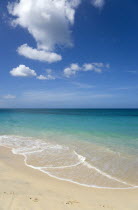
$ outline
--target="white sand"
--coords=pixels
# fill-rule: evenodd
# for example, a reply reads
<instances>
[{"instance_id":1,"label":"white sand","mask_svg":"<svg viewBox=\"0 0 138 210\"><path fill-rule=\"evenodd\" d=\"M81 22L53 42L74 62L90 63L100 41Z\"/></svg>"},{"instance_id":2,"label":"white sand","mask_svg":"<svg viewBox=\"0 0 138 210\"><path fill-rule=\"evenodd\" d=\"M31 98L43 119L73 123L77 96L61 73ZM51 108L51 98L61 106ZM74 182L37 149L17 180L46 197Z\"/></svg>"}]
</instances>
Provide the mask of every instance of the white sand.
<instances>
[{"instance_id":1,"label":"white sand","mask_svg":"<svg viewBox=\"0 0 138 210\"><path fill-rule=\"evenodd\" d=\"M23 157L18 155L13 155L9 149L0 146L0 210L64 210L97 210L101 209L124 210L138 210L138 189L121 190L97 189L84 187L71 183L55 179L34 169L32 169L24 165Z\"/></svg>"}]
</instances>

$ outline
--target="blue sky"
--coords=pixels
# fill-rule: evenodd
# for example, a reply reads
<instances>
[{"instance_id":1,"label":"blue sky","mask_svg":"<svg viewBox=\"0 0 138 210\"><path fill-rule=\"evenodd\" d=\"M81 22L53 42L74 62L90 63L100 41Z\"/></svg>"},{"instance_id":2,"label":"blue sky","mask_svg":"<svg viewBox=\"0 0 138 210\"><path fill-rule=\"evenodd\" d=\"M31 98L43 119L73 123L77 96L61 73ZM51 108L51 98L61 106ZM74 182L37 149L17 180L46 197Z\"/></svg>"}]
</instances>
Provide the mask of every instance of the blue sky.
<instances>
[{"instance_id":1,"label":"blue sky","mask_svg":"<svg viewBox=\"0 0 138 210\"><path fill-rule=\"evenodd\" d=\"M0 3L0 107L7 108L27 107L56 108L138 108L138 38L138 15L137 11L138 5L138 1L122 0L71 0L22 0L18 1L12 0L1 0Z\"/></svg>"}]
</instances>

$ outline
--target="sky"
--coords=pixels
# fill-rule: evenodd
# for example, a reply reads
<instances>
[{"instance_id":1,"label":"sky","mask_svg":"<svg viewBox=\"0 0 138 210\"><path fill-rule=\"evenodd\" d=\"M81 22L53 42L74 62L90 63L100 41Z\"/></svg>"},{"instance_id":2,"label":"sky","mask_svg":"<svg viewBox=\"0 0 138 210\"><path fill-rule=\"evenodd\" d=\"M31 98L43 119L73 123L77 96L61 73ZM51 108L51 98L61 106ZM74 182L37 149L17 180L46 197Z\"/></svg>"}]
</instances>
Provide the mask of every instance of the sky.
<instances>
[{"instance_id":1,"label":"sky","mask_svg":"<svg viewBox=\"0 0 138 210\"><path fill-rule=\"evenodd\" d=\"M120 0L53 0L0 0L0 108L138 108L138 14L137 10L138 6L138 0Z\"/></svg>"}]
</instances>

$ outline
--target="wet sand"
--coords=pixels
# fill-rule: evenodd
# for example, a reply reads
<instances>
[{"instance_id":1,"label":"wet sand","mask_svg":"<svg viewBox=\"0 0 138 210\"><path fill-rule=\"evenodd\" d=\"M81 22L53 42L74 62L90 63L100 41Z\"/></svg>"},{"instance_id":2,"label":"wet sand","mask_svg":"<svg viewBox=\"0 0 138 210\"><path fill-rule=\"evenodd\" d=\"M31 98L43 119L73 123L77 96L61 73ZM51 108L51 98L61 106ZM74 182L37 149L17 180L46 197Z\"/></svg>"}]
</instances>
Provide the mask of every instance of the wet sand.
<instances>
[{"instance_id":1,"label":"wet sand","mask_svg":"<svg viewBox=\"0 0 138 210\"><path fill-rule=\"evenodd\" d=\"M0 210L56 210L64 210L68 209L77 210L97 210L101 209L132 210L138 210L138 189L117 190L107 189L99 189L83 187L75 184L64 181L62 181L52 178L45 174L37 170L25 166L23 159L23 156L17 155L13 155L9 148L0 147Z\"/></svg>"}]
</instances>

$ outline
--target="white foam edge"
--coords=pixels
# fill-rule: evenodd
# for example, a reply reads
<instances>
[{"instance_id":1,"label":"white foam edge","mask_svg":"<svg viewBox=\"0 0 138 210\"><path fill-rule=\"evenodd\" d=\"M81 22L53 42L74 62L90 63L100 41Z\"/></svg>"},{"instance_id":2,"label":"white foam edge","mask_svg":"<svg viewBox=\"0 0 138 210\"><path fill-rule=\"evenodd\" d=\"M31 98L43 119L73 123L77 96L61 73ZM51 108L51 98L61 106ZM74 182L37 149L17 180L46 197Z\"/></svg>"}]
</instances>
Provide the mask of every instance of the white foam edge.
<instances>
[{"instance_id":1,"label":"white foam edge","mask_svg":"<svg viewBox=\"0 0 138 210\"><path fill-rule=\"evenodd\" d=\"M89 168L93 169L100 174L108 178L118 182L122 184L128 185L129 186L134 187L134 185L132 185L120 179L117 179L117 178L110 175L102 171L94 166L93 166L87 162L85 160L84 165L85 165Z\"/></svg>"},{"instance_id":2,"label":"white foam edge","mask_svg":"<svg viewBox=\"0 0 138 210\"><path fill-rule=\"evenodd\" d=\"M100 189L100 188L103 189L133 189L138 188L138 186L136 186L129 184L126 182L119 180L116 178L109 175L104 172L103 172L95 167L90 165L90 164L85 161L82 163L84 164L84 162L85 162L87 166L88 165L92 168L94 169L101 174L109 178L110 179L112 179L126 185L131 186L129 187L119 188L118 186L117 188L111 187L103 187L95 185L90 185L84 184L71 180L72 179L61 178L53 175L49 172L42 170L45 168L49 168L47 167L36 167L27 163L27 156L24 154L19 154L14 152L12 148L13 155L14 154L19 155L23 155L24 157L24 159L25 165L36 170L38 170L50 176L51 177L55 178L59 180L70 182L75 184L87 187L97 188ZM79 155L75 152L77 155L82 157L84 156ZM66 167L73 167L71 166L63 166ZM52 167L55 168L60 168L58 167ZM74 166L76 166L75 163Z\"/></svg>"},{"instance_id":3,"label":"white foam edge","mask_svg":"<svg viewBox=\"0 0 138 210\"><path fill-rule=\"evenodd\" d=\"M14 150L14 154L21 154L19 155L25 154L29 154L38 153L44 151L44 149L39 150L27 152L22 151L20 152L21 151L15 152ZM12 149L15 150L17 149Z\"/></svg>"},{"instance_id":4,"label":"white foam edge","mask_svg":"<svg viewBox=\"0 0 138 210\"><path fill-rule=\"evenodd\" d=\"M138 187L138 186L131 185L129 184L125 184L132 187L125 187L123 188L119 187L121 188L117 187L118 188L112 187L107 187L94 185L90 185L84 184L74 181L70 179L62 178L55 176L46 171L45 172L42 168L44 167L36 167L27 163L27 156L25 154L21 153L21 154L14 152L14 148L13 148L6 146L0 144L0 146L11 149L12 153L16 155L20 155L24 156L24 162L26 166L32 168L36 170L38 170L44 173L53 178L55 178L59 180L64 181L70 182L78 185L91 188L104 189L110 189L114 190L121 189L119 190L133 189L137 189ZM92 167L94 167L89 164L90 163L85 162ZM96 169L97 172L97 170L101 171L95 167L93 168ZM107 174L109 177L111 176ZM105 172L100 171L103 173Z\"/></svg>"},{"instance_id":5,"label":"white foam edge","mask_svg":"<svg viewBox=\"0 0 138 210\"><path fill-rule=\"evenodd\" d=\"M72 179L61 178L53 175L48 172L44 171L41 167L35 167L31 165L27 164L26 160L26 156L24 155L25 160L24 158L25 165L36 170L38 170L44 173L53 178L55 178L62 181L66 181L72 183L82 186L87 187L102 189L111 189L115 190L116 189L121 189L121 190L125 189L123 190L128 189L133 189L138 188L138 186L129 187L123 188L119 188L107 187L103 187L95 185L90 185L84 184L71 180Z\"/></svg>"}]
</instances>

